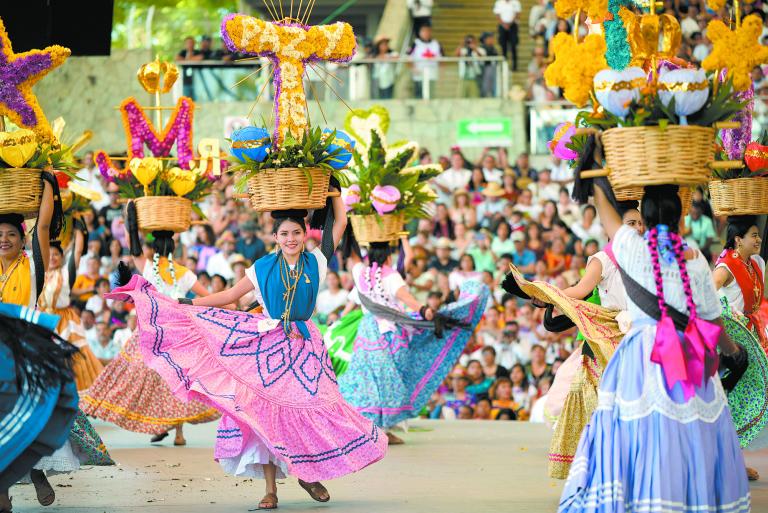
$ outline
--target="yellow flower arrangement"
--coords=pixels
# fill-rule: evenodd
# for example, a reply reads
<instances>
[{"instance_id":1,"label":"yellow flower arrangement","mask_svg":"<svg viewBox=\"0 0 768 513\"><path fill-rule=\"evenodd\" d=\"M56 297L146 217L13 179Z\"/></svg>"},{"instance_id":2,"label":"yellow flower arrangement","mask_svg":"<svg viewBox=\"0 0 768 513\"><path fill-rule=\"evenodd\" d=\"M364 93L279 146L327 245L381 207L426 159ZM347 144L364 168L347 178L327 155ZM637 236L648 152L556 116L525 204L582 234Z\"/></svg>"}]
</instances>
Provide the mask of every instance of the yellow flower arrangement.
<instances>
[{"instance_id":1,"label":"yellow flower arrangement","mask_svg":"<svg viewBox=\"0 0 768 513\"><path fill-rule=\"evenodd\" d=\"M714 11L718 11L725 7L726 1L727 0L707 0L707 5L710 9Z\"/></svg>"},{"instance_id":2,"label":"yellow flower arrangement","mask_svg":"<svg viewBox=\"0 0 768 513\"><path fill-rule=\"evenodd\" d=\"M248 16L236 14L228 16L223 22L222 33L228 47L250 54L270 57L276 64L274 79L276 91L275 99L277 116L276 125L277 146L289 134L295 139L300 140L308 127L306 98L303 82L306 64L312 59L318 59L337 61L347 61L354 55L356 40L351 26L341 22L328 25L310 27L288 20L277 22L267 22Z\"/></svg>"},{"instance_id":3,"label":"yellow flower arrangement","mask_svg":"<svg viewBox=\"0 0 768 513\"><path fill-rule=\"evenodd\" d=\"M579 107L583 107L587 103L592 86L594 76L601 70L607 68L607 63L605 59L606 45L604 38L599 35L589 35L580 42L575 41L572 35L564 33L558 33L552 41L551 50L555 57L554 62L547 67L544 75L547 85L562 88L564 97Z\"/></svg>"},{"instance_id":4,"label":"yellow flower arrangement","mask_svg":"<svg viewBox=\"0 0 768 513\"><path fill-rule=\"evenodd\" d=\"M178 167L172 167L167 172L167 177L170 187L177 196L182 197L191 192L195 187L198 176L194 171L184 170Z\"/></svg>"},{"instance_id":5,"label":"yellow flower arrangement","mask_svg":"<svg viewBox=\"0 0 768 513\"><path fill-rule=\"evenodd\" d=\"M762 20L756 15L751 15L744 18L740 28L731 31L721 20L711 20L707 27L707 37L713 42L713 49L709 56L704 59L702 66L705 70L712 71L723 69L728 69L728 77L733 80L734 89L738 91L747 90L751 84L750 74L753 68L761 64L768 63L768 48L760 44L759 40L762 30Z\"/></svg>"},{"instance_id":6,"label":"yellow flower arrangement","mask_svg":"<svg viewBox=\"0 0 768 513\"><path fill-rule=\"evenodd\" d=\"M574 16L579 10L586 13L593 21L603 20L609 14L608 7L608 0L558 0L555 4L555 10L559 18L569 18Z\"/></svg>"}]
</instances>

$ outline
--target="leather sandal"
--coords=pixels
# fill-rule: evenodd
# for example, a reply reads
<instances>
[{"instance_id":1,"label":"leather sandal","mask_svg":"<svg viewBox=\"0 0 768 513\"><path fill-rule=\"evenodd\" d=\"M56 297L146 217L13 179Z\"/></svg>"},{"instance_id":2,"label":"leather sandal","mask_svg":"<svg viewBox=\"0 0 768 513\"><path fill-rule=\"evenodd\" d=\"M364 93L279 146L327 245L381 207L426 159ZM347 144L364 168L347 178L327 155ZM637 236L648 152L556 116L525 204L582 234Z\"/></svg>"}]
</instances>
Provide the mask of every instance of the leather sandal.
<instances>
[{"instance_id":1,"label":"leather sandal","mask_svg":"<svg viewBox=\"0 0 768 513\"><path fill-rule=\"evenodd\" d=\"M300 479L298 481L300 486L316 501L321 502L327 502L330 500L330 496L326 488L319 482L308 483ZM321 496L325 493L325 497Z\"/></svg>"},{"instance_id":2,"label":"leather sandal","mask_svg":"<svg viewBox=\"0 0 768 513\"><path fill-rule=\"evenodd\" d=\"M155 435L151 438L150 442L152 443L156 443L160 442L170 435L169 434L166 430L166 432Z\"/></svg>"},{"instance_id":3,"label":"leather sandal","mask_svg":"<svg viewBox=\"0 0 768 513\"><path fill-rule=\"evenodd\" d=\"M55 500L55 492L49 482L43 471L34 469L30 471L30 478L34 485L38 502L43 506L50 506Z\"/></svg>"},{"instance_id":4,"label":"leather sandal","mask_svg":"<svg viewBox=\"0 0 768 513\"><path fill-rule=\"evenodd\" d=\"M278 508L278 496L274 493L267 493L261 500L258 506L258 510L269 510Z\"/></svg>"},{"instance_id":5,"label":"leather sandal","mask_svg":"<svg viewBox=\"0 0 768 513\"><path fill-rule=\"evenodd\" d=\"M388 440L389 445L400 445L405 444L405 441L391 432L386 432L386 433Z\"/></svg>"},{"instance_id":6,"label":"leather sandal","mask_svg":"<svg viewBox=\"0 0 768 513\"><path fill-rule=\"evenodd\" d=\"M747 476L749 481L755 481L759 480L760 476L757 470L753 468L747 467L746 466L746 470Z\"/></svg>"}]
</instances>

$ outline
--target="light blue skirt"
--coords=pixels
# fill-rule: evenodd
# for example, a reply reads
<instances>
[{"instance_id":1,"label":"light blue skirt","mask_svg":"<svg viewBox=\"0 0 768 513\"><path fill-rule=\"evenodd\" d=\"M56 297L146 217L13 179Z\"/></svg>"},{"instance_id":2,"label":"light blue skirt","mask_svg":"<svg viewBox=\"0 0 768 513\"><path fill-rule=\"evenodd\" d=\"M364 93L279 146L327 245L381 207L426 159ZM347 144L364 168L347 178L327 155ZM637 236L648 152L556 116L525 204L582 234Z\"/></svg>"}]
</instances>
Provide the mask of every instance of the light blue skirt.
<instances>
[{"instance_id":1,"label":"light blue skirt","mask_svg":"<svg viewBox=\"0 0 768 513\"><path fill-rule=\"evenodd\" d=\"M559 512L642 513L738 513L750 511L750 497L744 462L723 389L718 376L709 379L693 398L685 402L679 384L667 394L660 366L650 361L656 330L656 323L646 318L633 321L633 328L621 343L604 371L598 394L598 406L582 435L561 499Z\"/></svg>"},{"instance_id":2,"label":"light blue skirt","mask_svg":"<svg viewBox=\"0 0 768 513\"><path fill-rule=\"evenodd\" d=\"M490 290L484 285L475 281L468 281L461 288L459 301L444 306L440 311L445 316L463 321L469 327L447 330L439 340L432 329L411 330L398 326L392 331L381 334L375 316L369 313L365 314L359 326L352 359L348 369L339 379L339 387L344 399L379 427L389 428L404 420L417 416L457 361L484 312Z\"/></svg>"}]
</instances>

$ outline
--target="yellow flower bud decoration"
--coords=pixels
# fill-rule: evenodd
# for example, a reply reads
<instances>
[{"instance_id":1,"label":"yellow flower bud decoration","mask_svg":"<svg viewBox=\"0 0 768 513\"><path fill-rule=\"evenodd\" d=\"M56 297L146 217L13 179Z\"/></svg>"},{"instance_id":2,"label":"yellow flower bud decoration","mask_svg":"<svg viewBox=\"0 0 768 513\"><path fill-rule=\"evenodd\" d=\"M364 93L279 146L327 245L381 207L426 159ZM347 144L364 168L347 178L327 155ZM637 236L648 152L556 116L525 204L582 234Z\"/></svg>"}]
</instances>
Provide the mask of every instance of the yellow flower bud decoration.
<instances>
[{"instance_id":1,"label":"yellow flower bud decoration","mask_svg":"<svg viewBox=\"0 0 768 513\"><path fill-rule=\"evenodd\" d=\"M194 171L183 170L177 167L169 169L168 174L169 184L174 193L178 196L182 197L191 192L195 187L197 175Z\"/></svg>"},{"instance_id":2,"label":"yellow flower bud decoration","mask_svg":"<svg viewBox=\"0 0 768 513\"><path fill-rule=\"evenodd\" d=\"M145 187L145 190L155 179L162 168L162 164L159 159L152 157L147 157L143 158L132 158L129 164L129 168L134 177L136 177L137 181Z\"/></svg>"},{"instance_id":3,"label":"yellow flower bud decoration","mask_svg":"<svg viewBox=\"0 0 768 513\"><path fill-rule=\"evenodd\" d=\"M33 157L37 149L37 138L34 132L28 129L20 129L13 132L0 132L0 158L9 165L16 168L21 168Z\"/></svg>"}]
</instances>

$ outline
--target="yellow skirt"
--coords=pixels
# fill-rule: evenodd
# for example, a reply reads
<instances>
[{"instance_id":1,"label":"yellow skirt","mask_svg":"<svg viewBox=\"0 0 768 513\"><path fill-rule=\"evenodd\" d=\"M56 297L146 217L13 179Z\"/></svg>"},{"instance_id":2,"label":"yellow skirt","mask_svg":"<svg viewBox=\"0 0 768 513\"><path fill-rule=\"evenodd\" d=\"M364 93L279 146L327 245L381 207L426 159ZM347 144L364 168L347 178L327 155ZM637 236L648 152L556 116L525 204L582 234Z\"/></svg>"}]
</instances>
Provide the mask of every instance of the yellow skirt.
<instances>
[{"instance_id":1,"label":"yellow skirt","mask_svg":"<svg viewBox=\"0 0 768 513\"><path fill-rule=\"evenodd\" d=\"M74 308L69 307L62 309L54 309L50 312L60 316L60 320L57 328L57 332L60 336L79 348L79 352L73 357L73 369L75 376L75 380L78 391L88 389L103 369L103 365L96 357L88 345L85 338L85 332L80 320L79 316Z\"/></svg>"},{"instance_id":2,"label":"yellow skirt","mask_svg":"<svg viewBox=\"0 0 768 513\"><path fill-rule=\"evenodd\" d=\"M75 376L75 380L78 391L84 390L90 387L104 368L102 364L96 357L88 345L85 345L80 348L78 353L73 357L73 369Z\"/></svg>"},{"instance_id":3,"label":"yellow skirt","mask_svg":"<svg viewBox=\"0 0 768 513\"><path fill-rule=\"evenodd\" d=\"M582 363L572 383L558 420L555 426L555 431L550 445L548 471L550 477L558 479L566 479L568 474L579 443L582 431L589 421L597 405L597 392L601 372L592 359L587 356L582 356Z\"/></svg>"}]
</instances>

